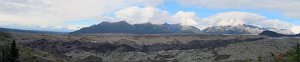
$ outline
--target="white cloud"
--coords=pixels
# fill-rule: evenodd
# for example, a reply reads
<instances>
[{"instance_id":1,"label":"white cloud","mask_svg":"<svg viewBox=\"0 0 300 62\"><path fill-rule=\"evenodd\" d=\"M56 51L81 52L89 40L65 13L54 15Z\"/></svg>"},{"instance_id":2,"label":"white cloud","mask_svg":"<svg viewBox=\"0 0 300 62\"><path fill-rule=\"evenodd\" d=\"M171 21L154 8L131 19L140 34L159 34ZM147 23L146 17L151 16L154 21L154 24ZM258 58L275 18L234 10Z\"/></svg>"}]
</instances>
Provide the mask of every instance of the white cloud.
<instances>
[{"instance_id":1,"label":"white cloud","mask_svg":"<svg viewBox=\"0 0 300 62\"><path fill-rule=\"evenodd\" d=\"M127 8L126 8L116 12L116 18L128 21L129 22L134 24L139 23L144 23L148 22L157 23L155 24L159 23L163 23L169 19L170 18L168 13L167 11L163 11L157 8L153 7L147 7L143 8L135 6Z\"/></svg>"},{"instance_id":2,"label":"white cloud","mask_svg":"<svg viewBox=\"0 0 300 62\"><path fill-rule=\"evenodd\" d=\"M300 26L293 26L295 27L291 27L291 31L295 33L300 33Z\"/></svg>"},{"instance_id":3,"label":"white cloud","mask_svg":"<svg viewBox=\"0 0 300 62\"><path fill-rule=\"evenodd\" d=\"M245 24L252 24L258 22L259 22L265 19L265 17L258 14L245 12L226 12L222 13L219 13L215 15L211 16L208 17L203 19L203 21L202 19L203 23L207 23L207 26L222 26L233 25L233 26Z\"/></svg>"},{"instance_id":4,"label":"white cloud","mask_svg":"<svg viewBox=\"0 0 300 62\"><path fill-rule=\"evenodd\" d=\"M85 19L92 18L96 18L104 16L121 9L133 6L154 6L162 4L165 1L161 0L0 0L0 23L3 24L10 25L17 24L23 26L42 26L39 28L43 28L54 29L53 26L62 26L67 27L66 23L75 20Z\"/></svg>"},{"instance_id":5,"label":"white cloud","mask_svg":"<svg viewBox=\"0 0 300 62\"><path fill-rule=\"evenodd\" d=\"M206 18L202 19L203 20L199 22L199 25L203 25L198 27L204 28L212 26L233 26L245 24L255 25L260 27L267 28L273 28L284 29L288 29L294 32L295 33L299 33L300 31L300 30L299 30L295 28L299 28L296 25L283 21L276 19L268 19L265 17L261 15L255 13L243 12L223 12L225 13L220 13Z\"/></svg>"},{"instance_id":6,"label":"white cloud","mask_svg":"<svg viewBox=\"0 0 300 62\"><path fill-rule=\"evenodd\" d=\"M222 9L261 9L265 10L281 12L284 15L291 18L300 19L300 0L176 0L184 6L194 6L204 8Z\"/></svg>"},{"instance_id":7,"label":"white cloud","mask_svg":"<svg viewBox=\"0 0 300 62\"><path fill-rule=\"evenodd\" d=\"M199 21L199 20L194 12L186 12L180 11L176 13L173 17L174 19L173 20L181 21L179 22L183 25L191 26L195 26L199 23L196 22Z\"/></svg>"},{"instance_id":8,"label":"white cloud","mask_svg":"<svg viewBox=\"0 0 300 62\"><path fill-rule=\"evenodd\" d=\"M267 27L271 27L292 29L293 32L300 32L300 30L294 29L299 27L289 23L275 19L267 19L263 16L258 14L245 12L227 12L221 13L205 18L199 19L195 12L188 12L180 11L174 14L171 14L167 11L155 7L158 5L163 4L164 0L0 0L0 27L7 26L16 26L14 25L25 27L35 27L47 29L61 29L76 30L85 26L81 25L77 25L67 24L69 22L85 19L99 19L103 21L107 21L114 22L122 20L125 20L133 24L138 23L144 23L148 22L157 23L174 23L172 24L180 23L183 25L196 26L200 28L204 28L210 26L217 26L247 24L254 24L260 26ZM223 1L215 0L178 0L181 4L189 6L194 6L210 8L221 9L258 9L264 9L278 11L289 17L297 18L300 17L300 1L294 0L287 0L283 1L273 0L221 0Z\"/></svg>"},{"instance_id":9,"label":"white cloud","mask_svg":"<svg viewBox=\"0 0 300 62\"><path fill-rule=\"evenodd\" d=\"M276 28L285 29L289 29L294 26L295 26L295 25L287 22L276 19L265 19L267 20L263 20L261 21L256 23L257 25L262 26L268 28Z\"/></svg>"},{"instance_id":10,"label":"white cloud","mask_svg":"<svg viewBox=\"0 0 300 62\"><path fill-rule=\"evenodd\" d=\"M180 11L178 12L174 15L170 15L169 12L165 11L162 10L154 7L143 7L145 8L135 6L134 7L130 7L116 12L116 16L115 18L127 21L130 23L135 24L140 23L144 23L149 22L157 24L161 24L167 22L165 23L179 24L177 23L184 25L192 26L197 25L197 17L195 13L193 12L186 12Z\"/></svg>"},{"instance_id":11,"label":"white cloud","mask_svg":"<svg viewBox=\"0 0 300 62\"><path fill-rule=\"evenodd\" d=\"M88 26L82 25L69 25L65 27L65 29L72 30L78 30L85 27L89 27Z\"/></svg>"}]
</instances>

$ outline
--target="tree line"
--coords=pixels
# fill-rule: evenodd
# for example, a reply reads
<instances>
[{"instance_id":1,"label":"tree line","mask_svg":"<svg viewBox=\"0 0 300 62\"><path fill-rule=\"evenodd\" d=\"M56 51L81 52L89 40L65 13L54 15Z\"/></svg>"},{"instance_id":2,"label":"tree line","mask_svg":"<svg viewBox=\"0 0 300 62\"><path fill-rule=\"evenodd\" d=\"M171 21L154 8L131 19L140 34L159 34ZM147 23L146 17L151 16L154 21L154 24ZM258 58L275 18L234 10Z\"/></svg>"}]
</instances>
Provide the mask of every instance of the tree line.
<instances>
[{"instance_id":1,"label":"tree line","mask_svg":"<svg viewBox=\"0 0 300 62\"><path fill-rule=\"evenodd\" d=\"M0 32L0 55L1 53L0 58L0 62L19 62L18 57L19 59L19 49L17 47L16 42L15 40L11 40L10 34L6 33Z\"/></svg>"}]
</instances>

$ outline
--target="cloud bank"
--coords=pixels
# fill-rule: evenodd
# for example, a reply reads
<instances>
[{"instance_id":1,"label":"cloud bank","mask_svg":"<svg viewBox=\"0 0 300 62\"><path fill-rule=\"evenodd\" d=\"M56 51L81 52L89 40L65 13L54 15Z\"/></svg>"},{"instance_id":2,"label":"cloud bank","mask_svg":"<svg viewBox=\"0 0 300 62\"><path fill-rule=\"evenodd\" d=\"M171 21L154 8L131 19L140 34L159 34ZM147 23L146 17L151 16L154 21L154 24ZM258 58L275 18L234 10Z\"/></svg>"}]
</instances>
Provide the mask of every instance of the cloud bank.
<instances>
[{"instance_id":1,"label":"cloud bank","mask_svg":"<svg viewBox=\"0 0 300 62\"><path fill-rule=\"evenodd\" d=\"M229 12L219 13L215 15L202 19L202 23L207 23L207 26L225 26L232 25L230 26L234 25L233 26L245 24L255 25L266 28L277 28L282 29L289 28L293 26L294 25L287 22L276 19L268 19L264 16L254 13L244 12L238 12L234 11L236 12Z\"/></svg>"},{"instance_id":2,"label":"cloud bank","mask_svg":"<svg viewBox=\"0 0 300 62\"><path fill-rule=\"evenodd\" d=\"M173 15L169 14L169 12L168 11L164 11L158 8L152 7L147 7L141 8L143 7L137 7L136 6L132 7L126 8L116 12L115 17L112 18L114 18L127 21L133 24L137 24L150 22L156 24L169 23L176 24L180 24L188 26L193 26L197 25L197 17L195 13L193 12L186 12L180 11Z\"/></svg>"},{"instance_id":3,"label":"cloud bank","mask_svg":"<svg viewBox=\"0 0 300 62\"><path fill-rule=\"evenodd\" d=\"M71 24L68 23L74 22L78 22L78 20L82 20L79 22L84 22L90 20L90 19L94 20L114 22L125 20L132 24L151 22L156 24L167 23L177 24L177 23L188 26L195 26L201 29L211 26L221 26L234 25L249 24L269 28L279 28L290 29L294 32L299 34L300 30L296 29L300 27L282 20L274 19L269 19L265 16L260 15L255 13L234 11L217 13L217 14L206 17L199 17L197 13L193 12L181 11L176 12L172 14L168 11L158 8L158 6L164 4L165 0L0 0L0 27L9 27L26 28L24 27L38 28L57 31L64 30L72 31L77 30L83 27L86 27L86 25ZM182 6L191 7L202 7L216 9L264 9L272 11L276 11L280 12L287 17L294 18L298 18L300 14L300 1L296 0L287 0L283 1L273 0L251 0L247 1L243 0L221 0L223 1L215 0L177 0Z\"/></svg>"},{"instance_id":4,"label":"cloud bank","mask_svg":"<svg viewBox=\"0 0 300 62\"><path fill-rule=\"evenodd\" d=\"M182 6L191 7L197 7L204 8L221 9L253 9L258 10L263 9L261 10L276 11L281 13L285 16L290 18L294 18L300 20L300 4L300 0L220 0L222 1L218 0L177 0Z\"/></svg>"},{"instance_id":5,"label":"cloud bank","mask_svg":"<svg viewBox=\"0 0 300 62\"><path fill-rule=\"evenodd\" d=\"M73 31L74 27L69 27L75 25L67 25L67 23L72 22L74 22L74 20L78 20L90 18L91 19L100 17L108 15L113 12L118 10L121 9L133 6L154 6L162 4L165 1L161 0L0 0L0 21L2 26L6 25L12 25L16 24L21 26L28 27L37 26L41 28L58 29L68 29Z\"/></svg>"},{"instance_id":6,"label":"cloud bank","mask_svg":"<svg viewBox=\"0 0 300 62\"><path fill-rule=\"evenodd\" d=\"M241 12L233 11L234 12L229 12L219 13L215 15L202 19L199 23L203 24L205 26L201 26L203 29L210 26L233 26L245 24L253 25L264 28L273 28L284 29L288 29L295 33L299 33L300 31L297 29L295 29L299 27L298 26L287 22L276 19L268 19L264 16L254 13L245 12Z\"/></svg>"},{"instance_id":7,"label":"cloud bank","mask_svg":"<svg viewBox=\"0 0 300 62\"><path fill-rule=\"evenodd\" d=\"M158 8L152 7L137 7L136 6L132 7L126 8L116 12L116 16L111 18L116 19L123 20L128 21L128 22L133 24L150 22L152 23L159 24L166 23L164 22L176 24L178 23L184 25L191 26L195 26L201 29L204 29L208 27L215 26L235 26L245 24L253 25L258 26L264 28L272 28L285 29L289 29L295 33L299 33L299 30L293 28L297 27L297 26L287 22L276 19L267 19L266 17L259 14L247 12L242 12L236 11L219 13L205 18L198 18L198 17L195 12L186 12L180 11L172 15L167 11L162 10Z\"/></svg>"}]
</instances>

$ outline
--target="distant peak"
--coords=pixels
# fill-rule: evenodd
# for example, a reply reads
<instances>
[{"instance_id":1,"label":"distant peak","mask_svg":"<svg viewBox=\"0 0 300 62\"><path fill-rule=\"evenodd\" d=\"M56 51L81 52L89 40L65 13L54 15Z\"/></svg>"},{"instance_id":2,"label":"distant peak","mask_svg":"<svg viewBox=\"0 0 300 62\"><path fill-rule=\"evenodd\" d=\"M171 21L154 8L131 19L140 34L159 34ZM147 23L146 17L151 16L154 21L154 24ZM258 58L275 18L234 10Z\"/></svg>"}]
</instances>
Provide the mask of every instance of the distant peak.
<instances>
[{"instance_id":1,"label":"distant peak","mask_svg":"<svg viewBox=\"0 0 300 62\"><path fill-rule=\"evenodd\" d=\"M240 24L238 25L229 25L217 26L212 26L215 27L228 27L241 26L249 27L260 28L258 26L249 24Z\"/></svg>"},{"instance_id":2,"label":"distant peak","mask_svg":"<svg viewBox=\"0 0 300 62\"><path fill-rule=\"evenodd\" d=\"M147 22L145 23L141 23L144 24L153 24L151 22Z\"/></svg>"},{"instance_id":3,"label":"distant peak","mask_svg":"<svg viewBox=\"0 0 300 62\"><path fill-rule=\"evenodd\" d=\"M99 24L109 24L111 22L104 21Z\"/></svg>"},{"instance_id":4,"label":"distant peak","mask_svg":"<svg viewBox=\"0 0 300 62\"><path fill-rule=\"evenodd\" d=\"M164 25L168 25L170 24L165 22Z\"/></svg>"},{"instance_id":5,"label":"distant peak","mask_svg":"<svg viewBox=\"0 0 300 62\"><path fill-rule=\"evenodd\" d=\"M119 23L127 23L129 22L122 20L124 21L119 21Z\"/></svg>"},{"instance_id":6,"label":"distant peak","mask_svg":"<svg viewBox=\"0 0 300 62\"><path fill-rule=\"evenodd\" d=\"M109 24L113 23L122 24L130 24L126 21L113 22L104 21L99 24Z\"/></svg>"}]
</instances>

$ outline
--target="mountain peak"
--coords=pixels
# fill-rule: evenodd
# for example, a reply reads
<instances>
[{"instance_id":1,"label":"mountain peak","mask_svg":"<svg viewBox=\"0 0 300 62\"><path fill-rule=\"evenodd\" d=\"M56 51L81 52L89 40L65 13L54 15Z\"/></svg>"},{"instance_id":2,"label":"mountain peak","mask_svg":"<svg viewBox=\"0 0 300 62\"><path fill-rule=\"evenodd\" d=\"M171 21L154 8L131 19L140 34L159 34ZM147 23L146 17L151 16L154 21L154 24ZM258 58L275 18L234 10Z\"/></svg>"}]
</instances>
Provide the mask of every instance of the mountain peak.
<instances>
[{"instance_id":1,"label":"mountain peak","mask_svg":"<svg viewBox=\"0 0 300 62\"><path fill-rule=\"evenodd\" d=\"M110 22L104 21L99 24L130 24L126 21L122 21L116 22Z\"/></svg>"},{"instance_id":2,"label":"mountain peak","mask_svg":"<svg viewBox=\"0 0 300 62\"><path fill-rule=\"evenodd\" d=\"M260 28L260 27L253 25L243 24L243 26L254 28Z\"/></svg>"},{"instance_id":3,"label":"mountain peak","mask_svg":"<svg viewBox=\"0 0 300 62\"><path fill-rule=\"evenodd\" d=\"M120 21L118 22L115 23L127 24L130 24L126 21Z\"/></svg>"},{"instance_id":4,"label":"mountain peak","mask_svg":"<svg viewBox=\"0 0 300 62\"><path fill-rule=\"evenodd\" d=\"M267 30L264 31L258 35L264 35L272 37L277 37L284 36L284 34L281 34L273 31Z\"/></svg>"}]
</instances>

